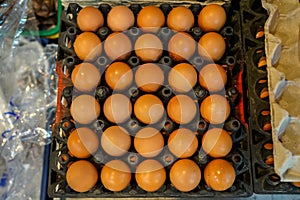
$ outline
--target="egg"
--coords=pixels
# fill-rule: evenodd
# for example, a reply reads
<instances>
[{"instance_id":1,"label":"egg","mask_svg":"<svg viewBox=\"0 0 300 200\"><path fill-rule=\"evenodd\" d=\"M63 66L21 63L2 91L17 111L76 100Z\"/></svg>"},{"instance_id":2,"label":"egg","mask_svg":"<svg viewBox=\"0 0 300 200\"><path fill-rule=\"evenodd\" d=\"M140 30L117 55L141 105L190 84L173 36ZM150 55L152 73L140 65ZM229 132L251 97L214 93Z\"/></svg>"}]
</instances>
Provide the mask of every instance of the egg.
<instances>
[{"instance_id":1,"label":"egg","mask_svg":"<svg viewBox=\"0 0 300 200\"><path fill-rule=\"evenodd\" d=\"M134 22L135 20L133 12L126 6L120 5L121 6L116 6L112 8L108 14L107 19L107 24L110 29L115 32L117 31L119 32L127 30L134 25Z\"/></svg>"},{"instance_id":2,"label":"egg","mask_svg":"<svg viewBox=\"0 0 300 200\"><path fill-rule=\"evenodd\" d=\"M152 124L156 123L160 120L161 120L164 115L165 111L161 100L157 97L154 95L150 94L146 94L144 95L139 97L136 101L134 105L134 113L138 120L143 123L146 124Z\"/></svg>"},{"instance_id":3,"label":"egg","mask_svg":"<svg viewBox=\"0 0 300 200\"><path fill-rule=\"evenodd\" d=\"M89 157L97 151L99 144L99 140L97 134L90 129L85 127L81 127L81 128L74 129L70 134L67 141L67 145L69 150L71 154L78 158L87 158Z\"/></svg>"},{"instance_id":4,"label":"egg","mask_svg":"<svg viewBox=\"0 0 300 200\"><path fill-rule=\"evenodd\" d=\"M212 124L220 124L225 122L225 121L228 117L230 113L230 107L229 103L226 98L222 96L217 94L213 94L205 98L202 102L200 106L200 112L203 118L207 121Z\"/></svg>"},{"instance_id":5,"label":"egg","mask_svg":"<svg viewBox=\"0 0 300 200\"><path fill-rule=\"evenodd\" d=\"M197 108L196 104L189 96L180 94L173 97L172 97L167 106L167 112L169 116L172 120L178 124L186 124L190 122L195 118L197 110Z\"/></svg>"},{"instance_id":6,"label":"egg","mask_svg":"<svg viewBox=\"0 0 300 200\"><path fill-rule=\"evenodd\" d=\"M130 118L132 111L132 105L128 97L122 94L113 94L107 98L104 103L103 107L103 111L105 116L110 122L118 124L124 122Z\"/></svg>"},{"instance_id":7,"label":"egg","mask_svg":"<svg viewBox=\"0 0 300 200\"><path fill-rule=\"evenodd\" d=\"M96 184L98 179L98 174L97 170L94 165L89 162L89 161L84 160L80 160L71 164L66 173L66 180L69 187L78 192L86 192L93 188Z\"/></svg>"},{"instance_id":8,"label":"egg","mask_svg":"<svg viewBox=\"0 0 300 200\"><path fill-rule=\"evenodd\" d=\"M194 39L188 34L184 32L179 32L174 35L173 35L169 41L168 45L168 49L170 57L174 59L174 60L178 62L182 62L189 59L190 58L194 55L196 48L196 43Z\"/></svg>"},{"instance_id":9,"label":"egg","mask_svg":"<svg viewBox=\"0 0 300 200\"><path fill-rule=\"evenodd\" d=\"M77 97L73 100L71 104L70 111L71 115L75 121L81 124L89 124L97 119L100 114L100 106L98 102L93 96L84 94Z\"/></svg>"},{"instance_id":10,"label":"egg","mask_svg":"<svg viewBox=\"0 0 300 200\"><path fill-rule=\"evenodd\" d=\"M123 62L115 62L111 64L110 64L106 70L105 73L105 78L106 82L111 89L115 91L119 91L127 89L130 87L133 81L133 73L129 65Z\"/></svg>"},{"instance_id":11,"label":"egg","mask_svg":"<svg viewBox=\"0 0 300 200\"><path fill-rule=\"evenodd\" d=\"M150 5L149 6L145 6L145 7L141 9L137 16L137 24L139 28L140 28L145 32L157 32L160 27L164 26L165 22L165 18L164 14L160 8Z\"/></svg>"},{"instance_id":12,"label":"egg","mask_svg":"<svg viewBox=\"0 0 300 200\"><path fill-rule=\"evenodd\" d=\"M80 30L84 32L94 32L98 30L98 28L102 27L104 23L104 18L100 10L96 8L91 6L88 6L80 10L77 16L77 24Z\"/></svg>"},{"instance_id":13,"label":"egg","mask_svg":"<svg viewBox=\"0 0 300 200\"><path fill-rule=\"evenodd\" d=\"M232 139L230 135L225 130L218 128L213 128L211 129L210 129L203 135L202 140L202 147L205 152L210 156L216 158L225 157L231 151L232 145Z\"/></svg>"},{"instance_id":14,"label":"egg","mask_svg":"<svg viewBox=\"0 0 300 200\"><path fill-rule=\"evenodd\" d=\"M176 157L181 158L187 158L192 156L196 151L198 147L198 140L196 137L195 132L194 134L191 130L184 128L179 128L171 133L168 139L168 147L171 153L175 155Z\"/></svg>"},{"instance_id":15,"label":"egg","mask_svg":"<svg viewBox=\"0 0 300 200\"><path fill-rule=\"evenodd\" d=\"M210 32L205 34L200 38L200 39L198 43L198 52L200 56L207 60L217 61L221 59L225 52L226 48L226 44L224 38L219 34L214 32Z\"/></svg>"},{"instance_id":16,"label":"egg","mask_svg":"<svg viewBox=\"0 0 300 200\"><path fill-rule=\"evenodd\" d=\"M84 32L79 35L76 38L74 42L74 50L79 59L80 59L84 61L93 61L102 54L102 44L100 38L95 34L91 32Z\"/></svg>"},{"instance_id":17,"label":"egg","mask_svg":"<svg viewBox=\"0 0 300 200\"><path fill-rule=\"evenodd\" d=\"M182 192L188 192L196 188L199 184L201 180L201 171L198 165L193 161L189 159L183 159L176 161L173 165L170 170L170 180L172 185L178 190Z\"/></svg>"},{"instance_id":18,"label":"egg","mask_svg":"<svg viewBox=\"0 0 300 200\"><path fill-rule=\"evenodd\" d=\"M222 90L222 89L225 90L225 88L224 88L227 81L227 75L225 70L220 65L216 64L208 64L201 69L199 75L199 82L202 87L206 89L210 92L216 92Z\"/></svg>"},{"instance_id":19,"label":"egg","mask_svg":"<svg viewBox=\"0 0 300 200\"><path fill-rule=\"evenodd\" d=\"M134 47L137 57L144 62L154 62L158 60L162 55L163 50L163 46L161 41L156 35L148 33L149 34L143 34L137 38L136 42Z\"/></svg>"},{"instance_id":20,"label":"egg","mask_svg":"<svg viewBox=\"0 0 300 200\"><path fill-rule=\"evenodd\" d=\"M130 40L126 35L122 33L114 32L107 37L104 43L104 49L106 54L111 61L119 61L126 60L131 54L132 49L132 45Z\"/></svg>"},{"instance_id":21,"label":"egg","mask_svg":"<svg viewBox=\"0 0 300 200\"><path fill-rule=\"evenodd\" d=\"M166 179L166 172L162 164L161 165L158 161L151 159L147 159L149 160L145 160L138 165L136 169L135 176L136 181L139 187L148 192L154 192L160 189L164 183Z\"/></svg>"},{"instance_id":22,"label":"egg","mask_svg":"<svg viewBox=\"0 0 300 200\"><path fill-rule=\"evenodd\" d=\"M157 156L163 149L164 145L164 139L161 133L156 129L152 127L146 127L138 131L134 138L134 145L135 149L138 153L144 157L149 158Z\"/></svg>"},{"instance_id":23,"label":"egg","mask_svg":"<svg viewBox=\"0 0 300 200\"><path fill-rule=\"evenodd\" d=\"M82 63L78 65L76 65L72 72L71 77L74 87L81 91L86 92L88 92L94 90L100 82L101 76L101 75L98 69L92 64L85 62Z\"/></svg>"},{"instance_id":24,"label":"egg","mask_svg":"<svg viewBox=\"0 0 300 200\"><path fill-rule=\"evenodd\" d=\"M129 167L127 164L120 160L111 160L103 166L100 176L103 186L107 189L114 192L118 192L123 190L130 184L131 178L131 172Z\"/></svg>"},{"instance_id":25,"label":"egg","mask_svg":"<svg viewBox=\"0 0 300 200\"><path fill-rule=\"evenodd\" d=\"M167 24L170 29L172 29L176 31L188 31L193 27L194 23L194 16L191 10L187 8L182 6L178 6L178 7L172 9L168 15L167 20Z\"/></svg>"},{"instance_id":26,"label":"egg","mask_svg":"<svg viewBox=\"0 0 300 200\"><path fill-rule=\"evenodd\" d=\"M233 184L235 180L236 174L234 169L232 165L227 161L223 159L215 159L208 163L204 170L204 178L207 185L212 189L216 191L224 191L230 188Z\"/></svg>"},{"instance_id":27,"label":"egg","mask_svg":"<svg viewBox=\"0 0 300 200\"><path fill-rule=\"evenodd\" d=\"M145 92L155 92L163 85L164 81L164 73L163 71L157 64L153 63L146 63L144 64L139 66L135 74L135 81L138 88Z\"/></svg>"},{"instance_id":28,"label":"egg","mask_svg":"<svg viewBox=\"0 0 300 200\"><path fill-rule=\"evenodd\" d=\"M201 29L205 32L213 32L211 31L218 32L223 27L226 21L226 13L223 7L219 5L215 4L209 4L211 5L206 5L200 12L198 16L198 24Z\"/></svg>"},{"instance_id":29,"label":"egg","mask_svg":"<svg viewBox=\"0 0 300 200\"><path fill-rule=\"evenodd\" d=\"M121 156L125 154L129 150L131 143L131 139L129 133L123 128L119 126L110 126L110 127L106 129L103 133L101 137L101 146L106 153L112 156Z\"/></svg>"},{"instance_id":30,"label":"egg","mask_svg":"<svg viewBox=\"0 0 300 200\"><path fill-rule=\"evenodd\" d=\"M184 93L188 92L193 89L193 88L197 82L197 73L195 69L191 64L187 63L180 63L178 64L172 68L168 75L168 81L170 86L175 92Z\"/></svg>"}]
</instances>

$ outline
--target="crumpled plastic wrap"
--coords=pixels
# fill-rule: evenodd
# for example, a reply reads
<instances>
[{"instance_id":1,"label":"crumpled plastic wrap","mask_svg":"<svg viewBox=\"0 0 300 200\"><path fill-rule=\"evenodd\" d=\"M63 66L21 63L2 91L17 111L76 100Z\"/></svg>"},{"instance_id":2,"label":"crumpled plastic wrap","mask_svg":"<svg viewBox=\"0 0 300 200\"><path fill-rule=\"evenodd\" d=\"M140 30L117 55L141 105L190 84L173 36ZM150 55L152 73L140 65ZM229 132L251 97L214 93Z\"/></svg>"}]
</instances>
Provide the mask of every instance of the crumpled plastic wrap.
<instances>
[{"instance_id":1,"label":"crumpled plastic wrap","mask_svg":"<svg viewBox=\"0 0 300 200\"><path fill-rule=\"evenodd\" d=\"M0 2L0 199L39 199L41 185L43 162L44 145L49 144L51 137L51 125L55 114L56 96L56 84L55 68L57 45L48 45L44 47L39 43L39 38L27 36L26 38L21 35L26 19L28 8L33 3L29 0L5 0Z\"/></svg>"}]
</instances>

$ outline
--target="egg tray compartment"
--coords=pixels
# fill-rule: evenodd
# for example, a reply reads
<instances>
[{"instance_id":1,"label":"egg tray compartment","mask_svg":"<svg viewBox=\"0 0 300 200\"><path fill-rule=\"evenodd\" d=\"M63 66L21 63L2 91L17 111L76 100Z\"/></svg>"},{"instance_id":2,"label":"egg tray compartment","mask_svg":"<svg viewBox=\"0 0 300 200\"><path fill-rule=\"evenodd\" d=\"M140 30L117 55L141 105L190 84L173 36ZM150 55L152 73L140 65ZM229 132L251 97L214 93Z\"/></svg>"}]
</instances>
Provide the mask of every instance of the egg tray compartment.
<instances>
[{"instance_id":1,"label":"egg tray compartment","mask_svg":"<svg viewBox=\"0 0 300 200\"><path fill-rule=\"evenodd\" d=\"M66 182L65 177L67 166L72 162L78 159L69 156L66 144L69 132L75 127L71 116L69 110L73 95L78 95L77 91L73 89L70 77L73 67L81 62L76 56L72 47L70 44L75 40L76 34L80 33L75 22L74 17L80 8L78 4L70 4L66 11L62 13L62 24L59 44L57 68L57 72L59 77L58 84L58 100L56 118L55 122L51 147L48 192L51 197L214 197L218 198L223 197L244 197L252 195L252 183L250 161L249 135L245 122L243 106L245 99L243 96L244 89L243 84L244 79L241 34L239 7L238 0L233 3L224 5L230 19L220 33L226 38L227 44L227 49L225 55L217 64L228 66L228 82L226 86L226 93L231 106L231 114L224 126L225 129L234 131L232 135L234 144L231 153L225 158L231 162L235 168L237 173L236 181L232 187L226 191L222 192L217 192L210 189L205 183L203 177L199 186L193 191L186 193L179 192L171 185L168 177L163 187L156 192L148 193L140 189L136 184L133 175L130 186L123 191L115 193L111 192L104 188L99 179L94 188L87 192L83 193L76 192L69 188ZM101 146L95 156L89 159L97 168L99 173L104 162L113 159L101 151ZM107 97L112 92L103 80L96 90L95 94L101 105ZM105 119L102 113L96 122L92 124L93 129L99 133L112 124ZM131 169L135 169L136 165L144 159L134 154L129 154L120 158L129 165ZM211 158L207 157L200 149L192 158L200 166L203 176L204 166ZM168 119L160 124L164 128L161 130L166 140L169 133L179 126ZM190 124L193 128L198 127L198 138L199 142L208 125L201 117L200 120ZM164 104L171 98L172 92L169 87L164 86L155 94L160 97ZM163 163L169 164L176 158L165 149L160 155L155 158ZM175 63L165 51L159 62L162 66L173 66ZM126 92L133 103L142 92L134 86ZM207 91L196 85L193 91L198 99L200 101L208 95ZM138 122L134 117L123 125L129 131L140 127ZM105 67L108 61L105 54L96 60L95 65L100 68ZM139 64L139 60L133 53L127 62L133 69ZM99 29L97 33L103 42L110 31L107 27ZM199 28L193 28L190 33L197 41L203 33ZM137 38L138 30L134 27L125 33L133 40ZM206 63L199 57L196 56L191 59L193 65L202 66ZM102 4L98 7L104 14L104 18L109 10L110 6L106 4ZM170 32L166 28L162 28L159 34L163 37L169 37ZM201 8L201 4L193 4L190 8L197 14ZM165 3L160 6L166 15L170 10L170 5ZM133 4L130 7L136 15L141 6ZM166 169L168 174L169 166ZM133 146L130 151L134 151Z\"/></svg>"},{"instance_id":2,"label":"egg tray compartment","mask_svg":"<svg viewBox=\"0 0 300 200\"><path fill-rule=\"evenodd\" d=\"M246 62L245 61L245 66L247 69L249 109L249 127L251 142L253 179L254 193L259 194L273 194L277 193L282 194L300 194L300 188L294 186L290 183L284 182L280 182L280 177L274 172L273 157L273 150L270 109L268 94L268 82L265 56L265 46L264 44L265 38L262 33L264 25L268 17L266 10L262 6L260 0L253 0L249 1L243 0L241 3L241 17L242 21L244 49Z\"/></svg>"}]
</instances>

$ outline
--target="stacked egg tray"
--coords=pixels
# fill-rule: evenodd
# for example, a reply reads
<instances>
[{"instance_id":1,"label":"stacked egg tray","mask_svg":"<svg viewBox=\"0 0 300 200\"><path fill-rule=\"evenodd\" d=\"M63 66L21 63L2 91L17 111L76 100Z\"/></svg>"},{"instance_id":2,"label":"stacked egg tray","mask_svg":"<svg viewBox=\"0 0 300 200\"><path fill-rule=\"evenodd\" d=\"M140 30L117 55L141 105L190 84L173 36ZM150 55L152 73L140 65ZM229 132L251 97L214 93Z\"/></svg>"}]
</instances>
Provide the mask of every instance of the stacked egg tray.
<instances>
[{"instance_id":1,"label":"stacked egg tray","mask_svg":"<svg viewBox=\"0 0 300 200\"><path fill-rule=\"evenodd\" d=\"M267 11L263 8L260 0L253 0L249 1L243 0L241 3L241 14L243 33L244 50L246 59L245 66L247 69L249 108L249 128L251 140L252 157L252 161L254 193L261 194L274 194L278 193L285 194L300 194L300 189L288 182L281 182L279 177L274 170L273 148L270 109L268 87L267 66L266 62L265 47L264 25L268 17Z\"/></svg>"},{"instance_id":2,"label":"stacked egg tray","mask_svg":"<svg viewBox=\"0 0 300 200\"><path fill-rule=\"evenodd\" d=\"M71 76L74 66L82 62L76 55L72 46L76 36L81 33L76 23L76 15L82 7L74 3L69 4L68 8L62 13L57 66L58 82L58 99L56 121L53 126L53 133L50 154L48 189L49 196L62 198L71 197L143 197L183 197L187 198L206 197L216 198L227 197L244 197L251 196L253 192L249 134L244 105L248 101L245 97L246 86L244 84L246 77L244 66L242 39L242 32L239 1L226 2L221 6L226 10L227 20L225 25L219 32L226 40L226 51L223 57L216 63L226 68L228 80L225 86L226 97L230 105L231 110L229 116L222 127L230 133L233 143L231 151L224 159L230 162L235 169L236 177L232 186L224 191L213 191L205 182L203 176L204 168L213 159L201 150L201 142L203 134L211 127L219 127L205 121L198 112L199 118L185 126L197 130L196 136L199 142L198 151L188 159L195 161L201 170L201 181L196 188L188 192L180 192L170 182L169 173L171 166L178 159L166 148L157 156L153 158L165 166L166 174L166 181L160 189L154 192L146 192L137 185L134 176L134 172L137 167L145 158L136 153L133 144L134 134L141 128L145 126L132 114L131 118L120 125L131 134L132 143L128 153L119 157L113 157L105 153L100 144L96 154L86 159L95 166L99 174L106 162L115 159L121 160L127 164L133 173L129 186L119 192L112 192L105 188L99 177L95 186L87 192L81 193L73 190L67 185L66 174L69 166L80 159L71 156L67 146L67 142L70 132L76 128L76 124L71 116L70 107L73 98L80 94L73 86ZM162 3L152 4L159 7L166 17L172 8L181 5L188 7L193 13L196 19L201 9L206 5L202 2L184 3L173 2L172 4ZM103 78L93 94L102 108L104 101L113 93ZM163 135L166 145L170 134L180 126L167 117L164 121L159 122L156 126L161 127L160 131ZM88 126L98 134L99 140L103 131L114 124L108 121L102 112L96 121ZM175 94L165 81L164 86L153 94L160 98L166 108L169 101ZM133 106L138 97L145 93L133 84L124 94L128 96ZM201 87L198 82L192 90L199 105L205 97L209 95L208 91ZM158 62L160 66L172 67L177 63L170 57L168 52L164 51ZM133 71L142 63L133 50L127 62ZM208 63L195 53L190 62L197 70L201 68ZM109 63L109 59L103 53L93 64L100 69L105 69ZM135 21L135 26L125 32L133 43L142 32L137 28ZM204 34L197 25L197 19L195 25L188 33L197 41ZM111 31L105 25L96 32L100 40L104 41ZM113 4L99 3L98 8L103 14L105 19ZM126 4L133 12L136 19L138 11L148 3L134 4ZM174 33L165 26L157 34L168 40Z\"/></svg>"}]
</instances>

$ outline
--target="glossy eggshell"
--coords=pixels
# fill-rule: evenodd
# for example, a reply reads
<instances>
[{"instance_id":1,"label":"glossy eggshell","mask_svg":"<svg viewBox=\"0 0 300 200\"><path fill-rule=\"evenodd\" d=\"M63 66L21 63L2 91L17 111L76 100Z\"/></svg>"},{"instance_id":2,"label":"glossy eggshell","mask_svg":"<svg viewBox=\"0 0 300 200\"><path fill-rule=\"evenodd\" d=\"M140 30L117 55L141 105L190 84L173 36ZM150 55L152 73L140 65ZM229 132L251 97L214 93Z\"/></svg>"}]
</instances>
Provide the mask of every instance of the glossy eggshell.
<instances>
[{"instance_id":1,"label":"glossy eggshell","mask_svg":"<svg viewBox=\"0 0 300 200\"><path fill-rule=\"evenodd\" d=\"M81 128L74 129L70 134L68 138L67 144L68 148L72 155L73 155L78 158L87 158L91 156L92 154L96 152L99 146L99 140L97 134L90 129L85 127L81 127Z\"/></svg>"},{"instance_id":2,"label":"glossy eggshell","mask_svg":"<svg viewBox=\"0 0 300 200\"><path fill-rule=\"evenodd\" d=\"M101 145L104 151L108 154L112 156L121 156L125 154L129 150L131 143L131 139L129 133L123 128L119 126L111 126L104 131L101 137Z\"/></svg>"},{"instance_id":3,"label":"glossy eggshell","mask_svg":"<svg viewBox=\"0 0 300 200\"><path fill-rule=\"evenodd\" d=\"M99 71L93 64L87 63L86 64L85 62L78 65L76 65L72 72L71 77L74 87L81 91L87 92L91 91L95 89L99 83L101 78L101 75Z\"/></svg>"},{"instance_id":4,"label":"glossy eggshell","mask_svg":"<svg viewBox=\"0 0 300 200\"><path fill-rule=\"evenodd\" d=\"M203 118L207 121L212 124L220 124L225 122L225 121L228 117L230 113L230 107L229 103L226 98L220 95L214 94L205 98L202 102L200 108L200 112Z\"/></svg>"},{"instance_id":5,"label":"glossy eggshell","mask_svg":"<svg viewBox=\"0 0 300 200\"><path fill-rule=\"evenodd\" d=\"M168 81L171 87L175 92L184 93L188 92L193 89L197 81L197 73L195 69L191 64L187 63L179 63L170 70L168 77Z\"/></svg>"},{"instance_id":6,"label":"glossy eggshell","mask_svg":"<svg viewBox=\"0 0 300 200\"><path fill-rule=\"evenodd\" d=\"M172 97L167 106L167 112L169 116L172 120L178 124L186 124L190 122L194 119L196 115L197 109L196 103L188 96L186 95L180 94L173 97Z\"/></svg>"},{"instance_id":7,"label":"glossy eggshell","mask_svg":"<svg viewBox=\"0 0 300 200\"><path fill-rule=\"evenodd\" d=\"M129 167L127 164L120 160L112 160L105 164L101 171L100 177L101 181L105 188L109 190L114 192L118 192L123 190L130 184L131 178L131 172Z\"/></svg>"},{"instance_id":8,"label":"glossy eggshell","mask_svg":"<svg viewBox=\"0 0 300 200\"><path fill-rule=\"evenodd\" d=\"M98 28L102 27L104 23L104 18L100 10L96 8L91 6L88 6L80 10L77 16L77 24L81 31L83 31L87 32L87 31L91 32L95 32Z\"/></svg>"},{"instance_id":9,"label":"glossy eggshell","mask_svg":"<svg viewBox=\"0 0 300 200\"><path fill-rule=\"evenodd\" d=\"M209 32L209 33L204 34L200 39L198 43L198 52L200 56L207 60L217 61L221 59L224 54L226 50L226 44L224 38L218 33L213 32Z\"/></svg>"},{"instance_id":10,"label":"glossy eggshell","mask_svg":"<svg viewBox=\"0 0 300 200\"><path fill-rule=\"evenodd\" d=\"M158 60L162 55L163 50L163 46L161 41L156 35L147 33L148 34L143 34L137 38L137 39L134 46L135 52L136 54L139 58L141 60L144 62L154 62Z\"/></svg>"},{"instance_id":11,"label":"glossy eggshell","mask_svg":"<svg viewBox=\"0 0 300 200\"><path fill-rule=\"evenodd\" d=\"M232 147L232 139L230 135L225 130L218 128L214 128L210 129L203 135L202 140L202 147L205 152L210 156L216 158L218 158L226 156L231 151Z\"/></svg>"},{"instance_id":12,"label":"glossy eggshell","mask_svg":"<svg viewBox=\"0 0 300 200\"><path fill-rule=\"evenodd\" d=\"M76 54L81 60L86 61L93 61L102 54L102 44L100 38L95 34L91 32L84 32L79 35L76 38L74 42L74 50Z\"/></svg>"},{"instance_id":13,"label":"glossy eggshell","mask_svg":"<svg viewBox=\"0 0 300 200\"><path fill-rule=\"evenodd\" d=\"M187 8L182 6L178 6L178 7L173 8L168 15L167 20L167 24L169 28L174 30L177 31L188 31L193 27L194 23L194 16L191 10Z\"/></svg>"},{"instance_id":14,"label":"glossy eggshell","mask_svg":"<svg viewBox=\"0 0 300 200\"><path fill-rule=\"evenodd\" d=\"M141 9L137 16L137 25L145 32L157 32L159 28L163 26L165 23L165 18L164 14L161 9L155 6L154 6L148 5L150 6L145 6L145 7Z\"/></svg>"},{"instance_id":15,"label":"glossy eggshell","mask_svg":"<svg viewBox=\"0 0 300 200\"><path fill-rule=\"evenodd\" d=\"M123 62L115 62L108 66L108 67L105 72L105 78L106 82L111 89L118 91L124 90L129 88L131 85L133 81L133 73L129 65Z\"/></svg>"},{"instance_id":16,"label":"glossy eggshell","mask_svg":"<svg viewBox=\"0 0 300 200\"><path fill-rule=\"evenodd\" d=\"M117 32L114 32L108 36L104 42L104 49L106 54L111 61L119 61L126 60L131 54L132 49L132 45L130 39L125 34Z\"/></svg>"},{"instance_id":17,"label":"glossy eggshell","mask_svg":"<svg viewBox=\"0 0 300 200\"><path fill-rule=\"evenodd\" d=\"M166 179L166 172L162 164L155 160L149 159L150 160L145 160L140 163L137 167L135 174L135 178L137 183L139 187L148 192L154 192L161 188L164 183Z\"/></svg>"},{"instance_id":18,"label":"glossy eggshell","mask_svg":"<svg viewBox=\"0 0 300 200\"><path fill-rule=\"evenodd\" d=\"M98 174L97 170L94 165L89 162L89 161L84 160L80 160L71 164L71 165L67 170L66 176L66 180L69 186L74 190L78 192L86 192L93 188L95 185L98 179Z\"/></svg>"},{"instance_id":19,"label":"glossy eggshell","mask_svg":"<svg viewBox=\"0 0 300 200\"><path fill-rule=\"evenodd\" d=\"M161 120L164 115L165 112L162 101L157 97L155 95L149 94L145 94L137 99L134 105L134 113L138 120L146 124L152 124L156 123L160 120Z\"/></svg>"},{"instance_id":20,"label":"glossy eggshell","mask_svg":"<svg viewBox=\"0 0 300 200\"><path fill-rule=\"evenodd\" d=\"M215 159L208 163L204 170L204 178L207 185L211 188L216 191L224 191L230 188L233 184L235 180L236 175L235 171L233 167L228 161L221 159Z\"/></svg>"},{"instance_id":21,"label":"glossy eggshell","mask_svg":"<svg viewBox=\"0 0 300 200\"><path fill-rule=\"evenodd\" d=\"M71 105L70 110L71 115L75 121L81 124L89 124L97 119L100 114L100 106L97 100L92 96L83 94L77 97L73 100Z\"/></svg>"},{"instance_id":22,"label":"glossy eggshell","mask_svg":"<svg viewBox=\"0 0 300 200\"><path fill-rule=\"evenodd\" d=\"M219 5L215 4L209 4L211 5L206 5L200 12L198 16L198 24L201 29L205 32L212 32L210 31L218 32L224 25L226 21L226 13L223 7Z\"/></svg>"},{"instance_id":23,"label":"glossy eggshell","mask_svg":"<svg viewBox=\"0 0 300 200\"><path fill-rule=\"evenodd\" d=\"M123 31L127 30L134 25L135 18L133 12L126 6L120 5L112 8L108 14L107 19L107 24L110 29L115 32L118 31L120 32Z\"/></svg>"},{"instance_id":24,"label":"glossy eggshell","mask_svg":"<svg viewBox=\"0 0 300 200\"><path fill-rule=\"evenodd\" d=\"M174 35L173 35L169 41L168 45L168 49L170 57L174 59L175 61L180 62L184 62L186 59L187 61L194 55L196 48L196 41L188 34L184 32L179 32Z\"/></svg>"},{"instance_id":25,"label":"glossy eggshell","mask_svg":"<svg viewBox=\"0 0 300 200\"><path fill-rule=\"evenodd\" d=\"M202 87L206 89L210 92L216 92L222 90L222 89L225 90L225 88L224 88L227 81L227 75L225 70L220 65L216 64L208 64L201 69L199 75L199 82Z\"/></svg>"},{"instance_id":26,"label":"glossy eggshell","mask_svg":"<svg viewBox=\"0 0 300 200\"><path fill-rule=\"evenodd\" d=\"M156 64L152 63L146 63L144 64L139 66L135 74L135 81L138 88L146 92L155 92L163 85L164 81L164 73L162 69Z\"/></svg>"},{"instance_id":27,"label":"glossy eggshell","mask_svg":"<svg viewBox=\"0 0 300 200\"><path fill-rule=\"evenodd\" d=\"M144 157L150 158L153 157L157 156L163 149L164 145L164 139L162 135L157 129L150 127L146 127L138 131L134 138L134 146L137 152Z\"/></svg>"},{"instance_id":28,"label":"glossy eggshell","mask_svg":"<svg viewBox=\"0 0 300 200\"><path fill-rule=\"evenodd\" d=\"M170 173L170 180L173 186L178 190L182 192L188 192L194 189L199 185L201 178L201 171L199 167L194 161L187 159L183 159L176 161L171 168Z\"/></svg>"}]
</instances>

